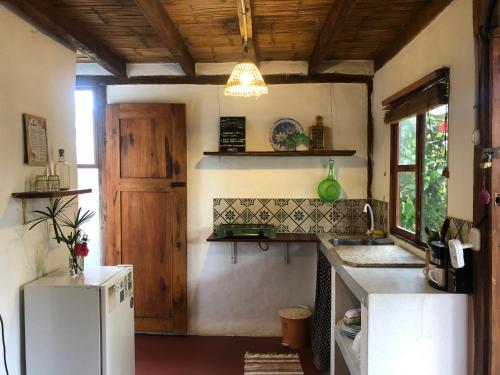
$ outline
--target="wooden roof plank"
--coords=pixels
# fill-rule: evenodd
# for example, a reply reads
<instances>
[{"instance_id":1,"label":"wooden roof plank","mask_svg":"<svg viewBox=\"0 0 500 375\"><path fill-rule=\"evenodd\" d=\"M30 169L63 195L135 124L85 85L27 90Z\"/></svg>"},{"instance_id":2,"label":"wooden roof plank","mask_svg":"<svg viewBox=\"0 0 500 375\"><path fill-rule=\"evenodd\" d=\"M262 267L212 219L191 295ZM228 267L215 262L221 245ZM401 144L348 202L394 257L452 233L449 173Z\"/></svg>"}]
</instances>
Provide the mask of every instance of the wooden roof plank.
<instances>
[{"instance_id":1,"label":"wooden roof plank","mask_svg":"<svg viewBox=\"0 0 500 375\"><path fill-rule=\"evenodd\" d=\"M340 34L347 19L357 2L357 0L336 0L333 5L325 21L321 32L317 40L312 54L309 60L309 74L316 73L319 67L336 39Z\"/></svg>"},{"instance_id":2,"label":"wooden roof plank","mask_svg":"<svg viewBox=\"0 0 500 375\"><path fill-rule=\"evenodd\" d=\"M81 51L87 55L115 76L122 77L126 77L126 62L122 57L115 54L105 45L95 38L86 30L58 9L46 2L42 2L34 0L7 0L6 2L16 9L37 25L45 30L72 49Z\"/></svg>"},{"instance_id":3,"label":"wooden roof plank","mask_svg":"<svg viewBox=\"0 0 500 375\"><path fill-rule=\"evenodd\" d=\"M184 71L187 76L193 76L195 73L195 64L193 59L180 34L161 3L156 0L135 0L135 2L140 9L145 17L161 39L164 41L167 47Z\"/></svg>"},{"instance_id":4,"label":"wooden roof plank","mask_svg":"<svg viewBox=\"0 0 500 375\"><path fill-rule=\"evenodd\" d=\"M376 57L374 62L375 70L378 70L382 67L400 51L410 42L435 18L450 4L452 0L435 0L427 3L421 9L413 18L412 22L408 24L396 38L396 39L391 42L387 43L387 47L380 52Z\"/></svg>"}]
</instances>

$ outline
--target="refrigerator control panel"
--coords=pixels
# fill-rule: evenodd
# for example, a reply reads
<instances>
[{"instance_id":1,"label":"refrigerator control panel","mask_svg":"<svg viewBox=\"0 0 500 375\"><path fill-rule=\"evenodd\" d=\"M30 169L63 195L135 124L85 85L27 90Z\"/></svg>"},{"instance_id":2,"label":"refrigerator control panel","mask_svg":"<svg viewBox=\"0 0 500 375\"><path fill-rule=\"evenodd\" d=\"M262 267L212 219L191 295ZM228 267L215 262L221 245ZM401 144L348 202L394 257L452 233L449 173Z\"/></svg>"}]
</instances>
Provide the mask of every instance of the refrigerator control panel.
<instances>
[{"instance_id":1,"label":"refrigerator control panel","mask_svg":"<svg viewBox=\"0 0 500 375\"><path fill-rule=\"evenodd\" d=\"M120 304L127 300L127 304L129 299L133 301L133 274L131 270L124 277L108 288L109 313L111 312ZM130 302L131 306L133 306L133 302Z\"/></svg>"}]
</instances>

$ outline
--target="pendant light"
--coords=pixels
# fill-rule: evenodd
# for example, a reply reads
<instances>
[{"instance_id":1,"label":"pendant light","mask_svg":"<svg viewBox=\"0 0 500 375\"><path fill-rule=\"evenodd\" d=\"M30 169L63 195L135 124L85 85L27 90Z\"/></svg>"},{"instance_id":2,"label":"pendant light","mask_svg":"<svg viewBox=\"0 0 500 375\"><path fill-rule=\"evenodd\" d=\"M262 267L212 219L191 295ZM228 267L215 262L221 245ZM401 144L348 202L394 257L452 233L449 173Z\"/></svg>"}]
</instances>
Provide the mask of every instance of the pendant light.
<instances>
[{"instance_id":1,"label":"pendant light","mask_svg":"<svg viewBox=\"0 0 500 375\"><path fill-rule=\"evenodd\" d=\"M247 58L248 46L248 41L246 15L246 9L244 0L241 0L243 16L244 30L243 51L244 61L239 63L234 67L223 93L227 96L252 97L257 97L268 93L268 90L261 74L255 63Z\"/></svg>"}]
</instances>

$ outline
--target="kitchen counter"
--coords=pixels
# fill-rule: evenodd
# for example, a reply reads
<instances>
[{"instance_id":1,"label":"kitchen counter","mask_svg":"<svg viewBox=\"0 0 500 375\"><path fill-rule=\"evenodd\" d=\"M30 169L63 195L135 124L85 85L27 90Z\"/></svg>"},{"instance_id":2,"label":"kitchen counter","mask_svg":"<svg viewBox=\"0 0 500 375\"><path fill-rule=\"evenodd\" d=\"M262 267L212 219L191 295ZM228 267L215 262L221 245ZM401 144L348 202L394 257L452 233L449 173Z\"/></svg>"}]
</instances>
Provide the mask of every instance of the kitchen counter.
<instances>
[{"instance_id":1,"label":"kitchen counter","mask_svg":"<svg viewBox=\"0 0 500 375\"><path fill-rule=\"evenodd\" d=\"M464 294L454 294L436 290L427 284L421 268L371 268L353 267L345 264L339 253L351 250L374 252L379 245L369 246L334 246L329 242L333 234L319 234L320 250L331 267L331 285L318 284L318 288L327 288L331 290L330 306L325 307L330 312L331 348L330 353L331 375L413 374L440 375L466 375L470 367L467 354L469 350L468 323L468 296ZM361 308L361 351L359 356L352 351L352 339L342 335L336 323L342 319L346 311L355 308ZM375 254L373 260L383 262L385 259L377 259ZM398 247L393 248L397 255ZM400 252L407 252L402 247ZM379 253L383 258L385 253Z\"/></svg>"},{"instance_id":2,"label":"kitchen counter","mask_svg":"<svg viewBox=\"0 0 500 375\"><path fill-rule=\"evenodd\" d=\"M320 249L329 261L332 266L359 300L363 300L370 294L434 294L445 293L429 286L426 281L422 270L424 263L422 259L422 268L393 268L389 267L385 268L370 268L352 267L344 263L336 248L346 253L350 247L354 250L362 248L368 252L380 247L379 245L369 246L334 246L328 241L332 238L332 234L320 234L318 236L321 242ZM412 259L416 256L404 249L397 246L392 246L400 249L404 257L408 256Z\"/></svg>"},{"instance_id":3,"label":"kitchen counter","mask_svg":"<svg viewBox=\"0 0 500 375\"><path fill-rule=\"evenodd\" d=\"M422 268L425 264L424 260L412 253L396 245L380 245L335 245L335 251L341 258L343 264L354 267L373 268Z\"/></svg>"}]
</instances>

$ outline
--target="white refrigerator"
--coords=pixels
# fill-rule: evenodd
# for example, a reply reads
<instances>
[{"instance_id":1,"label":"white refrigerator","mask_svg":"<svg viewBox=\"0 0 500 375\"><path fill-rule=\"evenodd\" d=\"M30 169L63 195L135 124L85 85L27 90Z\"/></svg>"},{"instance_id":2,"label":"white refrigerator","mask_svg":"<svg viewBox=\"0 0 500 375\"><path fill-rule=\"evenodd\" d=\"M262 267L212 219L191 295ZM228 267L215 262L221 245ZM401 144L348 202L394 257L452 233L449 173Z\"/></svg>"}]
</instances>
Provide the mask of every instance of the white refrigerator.
<instances>
[{"instance_id":1,"label":"white refrigerator","mask_svg":"<svg viewBox=\"0 0 500 375\"><path fill-rule=\"evenodd\" d=\"M58 270L25 286L24 291L26 365L27 375L135 375L134 328L134 301L133 268L129 266L106 267L86 268L83 274L77 277L69 276L67 269Z\"/></svg>"}]
</instances>

